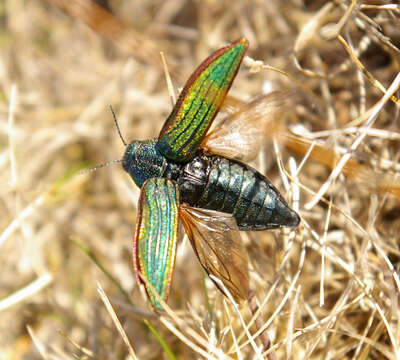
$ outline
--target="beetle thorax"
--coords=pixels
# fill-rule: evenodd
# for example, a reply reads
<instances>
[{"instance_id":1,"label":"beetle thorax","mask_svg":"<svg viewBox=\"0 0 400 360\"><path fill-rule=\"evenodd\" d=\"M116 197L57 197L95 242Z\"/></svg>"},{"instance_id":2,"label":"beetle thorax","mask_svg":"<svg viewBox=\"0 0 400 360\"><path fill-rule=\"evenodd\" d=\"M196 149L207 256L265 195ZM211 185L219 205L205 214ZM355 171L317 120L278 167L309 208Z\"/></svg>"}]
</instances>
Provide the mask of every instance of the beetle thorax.
<instances>
[{"instance_id":1,"label":"beetle thorax","mask_svg":"<svg viewBox=\"0 0 400 360\"><path fill-rule=\"evenodd\" d=\"M155 177L161 177L163 174L167 165L167 161L163 155L159 151L156 144L158 139L149 139L151 140L138 141L134 141L127 145L122 161L122 165L124 169L132 178L137 185L137 186L141 187L146 180Z\"/></svg>"}]
</instances>

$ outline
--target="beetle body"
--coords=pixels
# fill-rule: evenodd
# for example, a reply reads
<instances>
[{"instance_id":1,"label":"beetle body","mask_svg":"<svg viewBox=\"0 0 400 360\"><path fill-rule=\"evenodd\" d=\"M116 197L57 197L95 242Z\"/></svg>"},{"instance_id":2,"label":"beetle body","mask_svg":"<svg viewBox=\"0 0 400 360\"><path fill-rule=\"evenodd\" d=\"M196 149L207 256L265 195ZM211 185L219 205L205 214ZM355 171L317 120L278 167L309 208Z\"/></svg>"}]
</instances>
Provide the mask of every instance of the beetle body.
<instances>
[{"instance_id":1,"label":"beetle body","mask_svg":"<svg viewBox=\"0 0 400 360\"><path fill-rule=\"evenodd\" d=\"M256 101L236 110L214 129L223 131L218 136L218 131L207 134L236 75L248 45L247 40L242 38L216 51L199 65L187 82L157 138L143 141L134 141L127 146L122 161L123 167L141 190L139 199L137 220L133 245L133 263L138 283L143 284L147 280L145 286L151 302L155 308L162 308L155 292L164 300L168 297L174 267L178 237L178 225L180 221L205 272L221 280L236 302L248 299L249 290L246 252L238 230L260 230L284 227L297 227L300 218L289 206L269 180L253 168L235 159L245 159L240 150L252 148L257 152L260 142L255 139L262 133L259 121L268 113L269 106L262 107L263 101ZM245 121L252 110L255 115L250 122ZM218 151L218 143L221 147L225 152ZM216 284L225 293L221 286Z\"/></svg>"},{"instance_id":2,"label":"beetle body","mask_svg":"<svg viewBox=\"0 0 400 360\"><path fill-rule=\"evenodd\" d=\"M240 230L262 230L283 227L296 227L300 221L297 213L290 209L285 201L278 191L267 178L251 167L243 163L217 155L208 155L200 149L191 161L180 163L172 161L163 156L157 147L156 139L142 141L135 141L128 145L123 160L123 167L139 187L148 179L155 177L163 177L174 181L178 186L180 194L180 202L196 207L228 213L233 215Z\"/></svg>"}]
</instances>

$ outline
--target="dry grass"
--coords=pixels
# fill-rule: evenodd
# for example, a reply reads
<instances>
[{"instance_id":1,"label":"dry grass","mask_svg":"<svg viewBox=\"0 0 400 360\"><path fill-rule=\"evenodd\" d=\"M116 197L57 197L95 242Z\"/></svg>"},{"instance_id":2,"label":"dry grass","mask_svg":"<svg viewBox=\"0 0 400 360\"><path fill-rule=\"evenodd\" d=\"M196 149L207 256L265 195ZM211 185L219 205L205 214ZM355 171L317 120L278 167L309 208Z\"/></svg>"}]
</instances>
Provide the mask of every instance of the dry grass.
<instances>
[{"instance_id":1,"label":"dry grass","mask_svg":"<svg viewBox=\"0 0 400 360\"><path fill-rule=\"evenodd\" d=\"M203 275L187 241L180 242L168 313L155 317L135 283L131 263L131 245L139 191L117 164L86 175L76 175L81 167L121 158L124 149L113 124L108 105L113 104L125 139L156 137L171 106L159 51L164 51L174 87L179 88L201 60L224 43L245 35L251 43L248 54L230 93L242 101L271 90L292 89L289 108L279 124L280 136L266 139L265 148L254 165L269 176L303 217L297 232L260 232L243 235L251 261L250 283L262 307L263 322L274 347L271 352L277 359L394 359L400 354L400 282L398 276L400 253L399 111L400 9L393 1L300 1L195 1L173 0L97 1L110 9L108 13L87 0L8 0L0 3L0 192L0 284L0 359L134 358L145 359L171 358L250 359L262 357L255 325L244 331L252 316L247 305L237 310Z\"/></svg>"}]
</instances>

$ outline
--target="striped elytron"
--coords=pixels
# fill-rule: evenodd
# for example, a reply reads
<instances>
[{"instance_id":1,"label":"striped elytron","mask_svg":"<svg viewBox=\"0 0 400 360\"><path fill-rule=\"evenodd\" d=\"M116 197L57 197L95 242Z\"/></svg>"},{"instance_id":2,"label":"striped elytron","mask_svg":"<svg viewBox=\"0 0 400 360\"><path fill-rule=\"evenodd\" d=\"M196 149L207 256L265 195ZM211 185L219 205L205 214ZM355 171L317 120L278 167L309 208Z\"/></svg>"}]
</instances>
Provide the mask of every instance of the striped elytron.
<instances>
[{"instance_id":1,"label":"striped elytron","mask_svg":"<svg viewBox=\"0 0 400 360\"><path fill-rule=\"evenodd\" d=\"M237 159L241 151L252 146L250 128L255 133L260 132L256 125L245 124L246 135L233 136L227 129L239 126L251 109L259 109L265 99L259 99L232 113L223 122L220 143L229 142L231 150L226 157L216 154L227 154L215 145L218 140L218 129L211 132L214 136L207 133L236 75L248 45L246 39L240 39L214 53L201 64L188 80L160 133L158 138L144 141L134 141L127 146L123 159L123 167L141 189L136 230L134 240L134 266L138 282L142 284L143 278L148 280L145 285L152 305L157 308L161 308L154 291L165 301L168 295L173 271L177 245L178 222L181 220L197 256L207 273L219 278L237 302L248 298L247 260L238 230L260 230L284 227L296 227L299 223L299 216L290 208L274 186L260 173ZM254 116L262 117L263 112L254 111Z\"/></svg>"}]
</instances>

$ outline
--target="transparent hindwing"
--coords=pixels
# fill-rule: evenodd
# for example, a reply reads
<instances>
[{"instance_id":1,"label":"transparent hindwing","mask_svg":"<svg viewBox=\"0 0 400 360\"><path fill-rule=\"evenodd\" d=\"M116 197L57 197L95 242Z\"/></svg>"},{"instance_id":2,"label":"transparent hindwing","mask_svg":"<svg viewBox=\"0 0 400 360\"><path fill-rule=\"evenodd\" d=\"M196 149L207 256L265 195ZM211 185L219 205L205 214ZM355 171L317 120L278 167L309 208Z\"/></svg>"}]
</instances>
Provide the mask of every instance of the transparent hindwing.
<instances>
[{"instance_id":1,"label":"transparent hindwing","mask_svg":"<svg viewBox=\"0 0 400 360\"><path fill-rule=\"evenodd\" d=\"M237 303L248 299L249 286L248 281L248 267L247 254L239 231L234 217L230 214L209 210L195 208L182 204L179 213L187 235L198 258L202 266L209 275L213 275L222 281Z\"/></svg>"},{"instance_id":2,"label":"transparent hindwing","mask_svg":"<svg viewBox=\"0 0 400 360\"><path fill-rule=\"evenodd\" d=\"M247 103L235 104L234 108L230 107L228 115L219 122L206 136L201 145L203 149L210 153L215 154L242 161L249 161L254 159L258 154L261 148L268 140L282 131L282 124L278 121L283 112L290 96L290 90L286 91L278 91L265 95L260 96Z\"/></svg>"}]
</instances>

